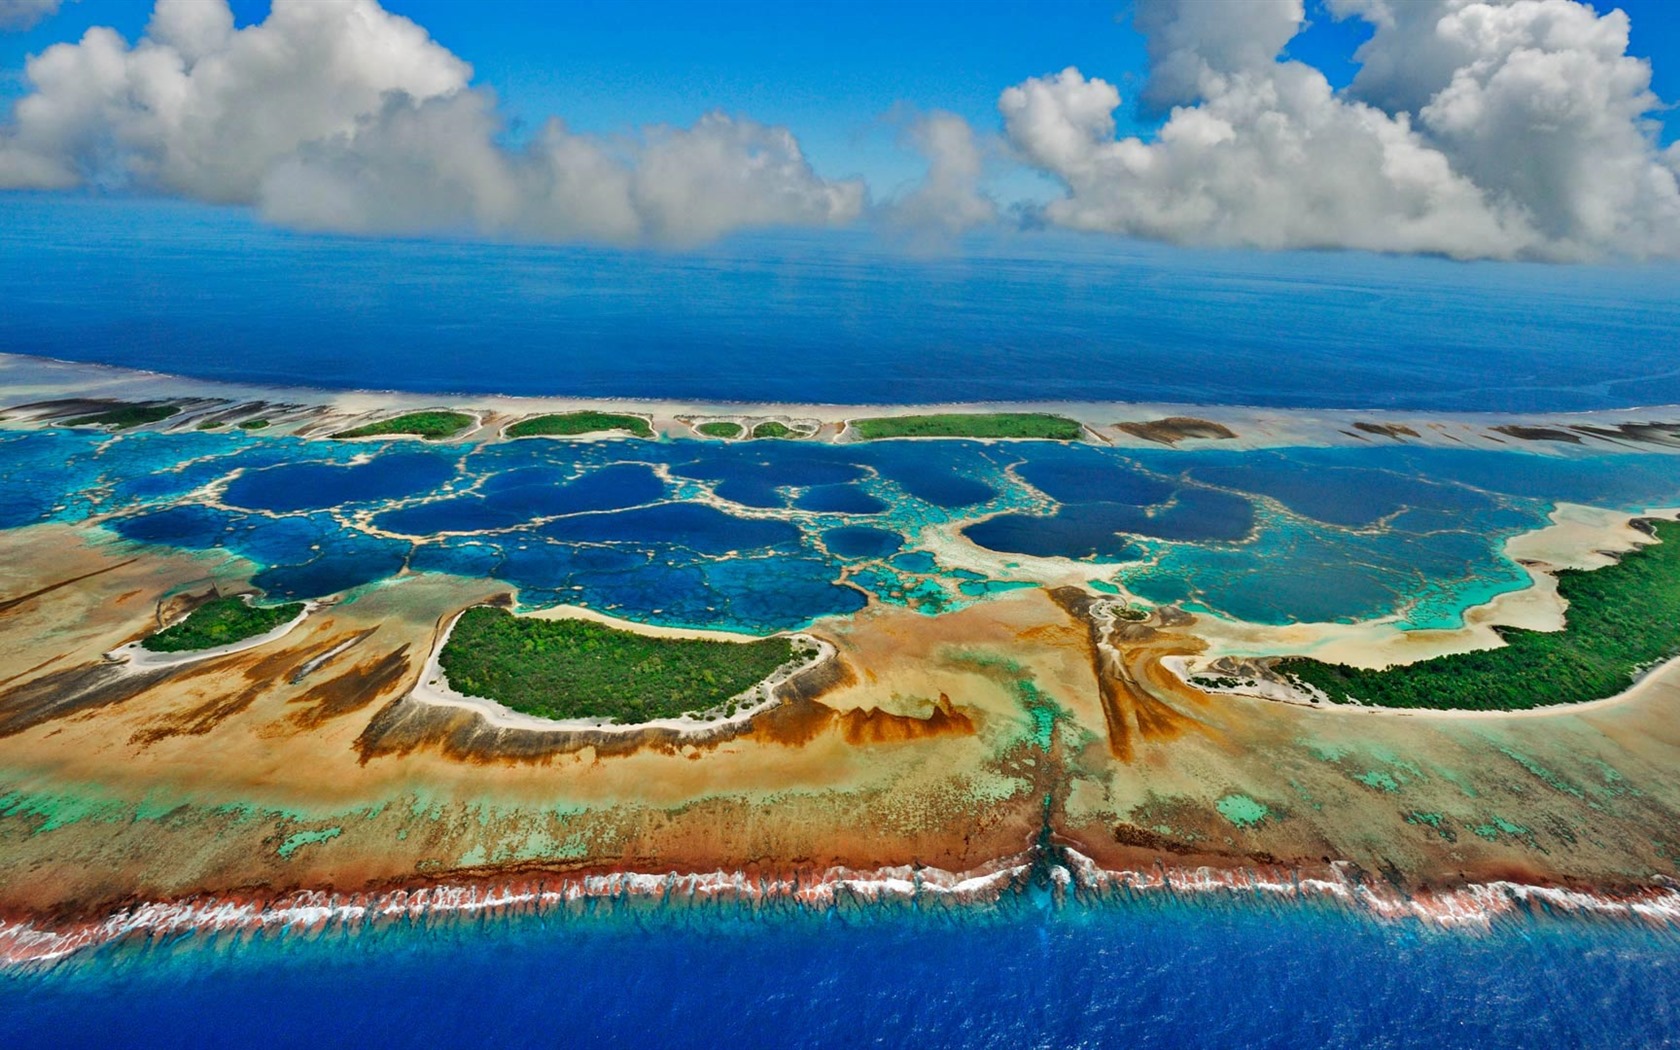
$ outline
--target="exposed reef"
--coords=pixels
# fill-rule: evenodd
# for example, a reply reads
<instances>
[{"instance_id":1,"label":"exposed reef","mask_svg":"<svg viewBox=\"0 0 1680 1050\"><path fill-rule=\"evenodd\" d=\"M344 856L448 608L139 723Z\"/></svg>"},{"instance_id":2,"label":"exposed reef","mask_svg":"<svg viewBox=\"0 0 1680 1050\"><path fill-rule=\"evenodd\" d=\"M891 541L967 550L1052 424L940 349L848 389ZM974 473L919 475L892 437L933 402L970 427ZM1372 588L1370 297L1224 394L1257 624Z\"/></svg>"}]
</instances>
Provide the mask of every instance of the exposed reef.
<instances>
[{"instance_id":1,"label":"exposed reef","mask_svg":"<svg viewBox=\"0 0 1680 1050\"><path fill-rule=\"evenodd\" d=\"M605 902L734 900L832 908L855 901L968 902L1206 891L1337 902L1377 916L1476 926L1538 906L1673 922L1680 865L1680 668L1662 664L1616 699L1522 714L1322 710L1206 679L1251 677L1287 653L1364 667L1484 649L1506 628L1548 632L1566 623L1559 569L1597 571L1651 538L1627 524L1667 497L1676 428L1608 413L1559 420L1123 406L942 406L918 416L1053 413L1079 430L1067 443L845 444L846 420L902 416L902 409L469 399L473 425L438 441L313 441L432 406L434 398L219 388L0 358L0 380L33 367L4 423L20 482L51 474L0 537L0 955L36 960L130 935L377 921L376 917ZM528 615L642 619L641 631L805 633L828 648L733 714L670 725L548 725L423 696L449 618L487 603ZM110 658L214 596L248 592L315 603L289 629L164 665ZM519 420L571 412L616 413L645 421L651 440L614 430L568 442L501 441ZM168 404L179 412L126 430L59 427L128 404ZM696 424L736 422L735 439L697 440ZM747 439L767 419L804 440ZM1558 430L1579 442L1525 437L1513 427ZM994 547L964 538L984 521Z\"/></svg>"},{"instance_id":2,"label":"exposed reef","mask_svg":"<svg viewBox=\"0 0 1680 1050\"><path fill-rule=\"evenodd\" d=\"M1171 446L1186 440L1234 440L1238 435L1227 426L1213 421L1183 416L1174 416L1161 419L1146 421L1129 421L1115 424L1116 429L1139 439Z\"/></svg>"}]
</instances>

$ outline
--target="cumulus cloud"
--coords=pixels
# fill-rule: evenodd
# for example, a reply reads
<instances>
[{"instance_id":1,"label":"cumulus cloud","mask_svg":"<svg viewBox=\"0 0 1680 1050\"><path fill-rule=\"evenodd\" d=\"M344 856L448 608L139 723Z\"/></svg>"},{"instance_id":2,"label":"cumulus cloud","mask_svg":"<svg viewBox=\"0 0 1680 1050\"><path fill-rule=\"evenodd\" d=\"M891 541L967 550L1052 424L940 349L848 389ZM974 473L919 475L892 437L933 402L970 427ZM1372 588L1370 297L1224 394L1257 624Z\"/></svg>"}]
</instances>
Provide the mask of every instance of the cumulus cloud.
<instances>
[{"instance_id":1,"label":"cumulus cloud","mask_svg":"<svg viewBox=\"0 0 1680 1050\"><path fill-rule=\"evenodd\" d=\"M894 222L917 229L951 235L996 221L997 204L979 188L985 159L972 127L962 117L942 110L917 116L906 129L905 138L928 161L928 170L922 182L890 206L889 213Z\"/></svg>"},{"instance_id":2,"label":"cumulus cloud","mask_svg":"<svg viewBox=\"0 0 1680 1050\"><path fill-rule=\"evenodd\" d=\"M510 150L498 141L504 129L491 94L470 84L472 69L412 22L383 10L374 0L275 0L265 22L237 30L225 0L159 0L144 37L132 48L111 29L93 28L77 43L56 45L28 61L31 92L16 105L12 125L0 132L0 188L122 184L221 202L252 204L274 221L314 228L368 232L470 231L515 237L692 243L742 227L847 223L864 209L863 184L817 177L789 131L715 113L690 128L656 127L618 141L578 135L552 120L523 148Z\"/></svg>"},{"instance_id":3,"label":"cumulus cloud","mask_svg":"<svg viewBox=\"0 0 1680 1050\"><path fill-rule=\"evenodd\" d=\"M1680 255L1680 191L1676 149L1660 150L1648 115L1656 106L1648 64L1627 54L1628 20L1619 10L1602 16L1578 0L1330 0L1336 16L1367 19L1375 31L1355 56L1362 68L1348 91L1337 93L1316 68L1276 57L1303 24L1300 0L1211 5L1190 0L1136 0L1135 23L1148 34L1152 69L1144 100L1176 104L1154 139L1117 138L1113 114L1122 99L1113 85L1072 68L1007 89L998 101L1008 137L1023 159L1062 180L1068 195L1047 205L1044 218L1061 225L1189 242L1267 247L1345 247L1472 257L1582 258L1612 253Z\"/></svg>"},{"instance_id":4,"label":"cumulus cloud","mask_svg":"<svg viewBox=\"0 0 1680 1050\"><path fill-rule=\"evenodd\" d=\"M26 31L57 12L61 4L61 0L0 0L0 31Z\"/></svg>"}]
</instances>

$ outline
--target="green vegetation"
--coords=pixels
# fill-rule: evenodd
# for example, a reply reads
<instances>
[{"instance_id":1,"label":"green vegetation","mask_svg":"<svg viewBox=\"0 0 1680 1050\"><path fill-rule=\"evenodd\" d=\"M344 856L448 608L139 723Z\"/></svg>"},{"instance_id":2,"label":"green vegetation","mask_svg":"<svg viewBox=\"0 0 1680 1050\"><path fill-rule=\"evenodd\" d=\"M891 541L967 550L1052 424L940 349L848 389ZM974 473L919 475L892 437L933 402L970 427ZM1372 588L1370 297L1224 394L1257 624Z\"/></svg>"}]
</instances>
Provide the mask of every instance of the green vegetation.
<instances>
[{"instance_id":1,"label":"green vegetation","mask_svg":"<svg viewBox=\"0 0 1680 1050\"><path fill-rule=\"evenodd\" d=\"M1275 670L1322 691L1334 702L1362 701L1382 707L1485 710L1513 710L1605 698L1625 690L1641 670L1680 652L1680 522L1652 522L1659 543L1625 554L1617 564L1590 571L1568 570L1558 573L1558 591L1569 603L1563 632L1542 632L1510 628L1498 629L1507 644L1500 648L1445 656L1406 665L1370 671L1298 657L1279 661Z\"/></svg>"},{"instance_id":2,"label":"green vegetation","mask_svg":"<svg viewBox=\"0 0 1680 1050\"><path fill-rule=\"evenodd\" d=\"M270 426L270 422L266 419L260 419L247 420L237 424L240 429L251 431L264 429Z\"/></svg>"},{"instance_id":3,"label":"green vegetation","mask_svg":"<svg viewBox=\"0 0 1680 1050\"><path fill-rule=\"evenodd\" d=\"M752 431L752 438L757 439L765 438L772 439L784 439L796 435L793 430L782 423L772 420L767 420L756 425Z\"/></svg>"},{"instance_id":4,"label":"green vegetation","mask_svg":"<svg viewBox=\"0 0 1680 1050\"><path fill-rule=\"evenodd\" d=\"M254 606L239 597L220 597L197 607L183 621L143 639L140 646L148 651L164 653L194 651L227 645L266 633L295 618L303 609L302 603L291 603L275 606Z\"/></svg>"},{"instance_id":5,"label":"green vegetation","mask_svg":"<svg viewBox=\"0 0 1680 1050\"><path fill-rule=\"evenodd\" d=\"M66 426L100 425L119 430L155 423L176 415L180 410L177 406L161 404L129 404L118 406L105 411L68 420Z\"/></svg>"},{"instance_id":6,"label":"green vegetation","mask_svg":"<svg viewBox=\"0 0 1680 1050\"><path fill-rule=\"evenodd\" d=\"M431 440L439 440L452 436L473 423L473 417L464 413L448 411L419 411L332 434L331 438L344 439L379 436L412 435ZM240 424L248 429L261 428ZM254 421L266 426L266 421Z\"/></svg>"},{"instance_id":7,"label":"green vegetation","mask_svg":"<svg viewBox=\"0 0 1680 1050\"><path fill-rule=\"evenodd\" d=\"M1025 438L1067 441L1079 440L1084 430L1076 421L1059 415L1040 413L954 413L948 414L914 415L868 418L849 421L849 428L862 440L910 437L982 438Z\"/></svg>"},{"instance_id":8,"label":"green vegetation","mask_svg":"<svg viewBox=\"0 0 1680 1050\"><path fill-rule=\"evenodd\" d=\"M581 619L547 620L516 616L502 609L479 607L467 610L456 622L439 660L451 687L461 693L488 698L517 711L554 719L599 717L626 724L710 710L754 686L795 655L792 640L776 637L747 642L651 637Z\"/></svg>"},{"instance_id":9,"label":"green vegetation","mask_svg":"<svg viewBox=\"0 0 1680 1050\"><path fill-rule=\"evenodd\" d=\"M219 429L226 426L225 421L213 420L208 420L202 422L197 425L196 429L200 431L206 431Z\"/></svg>"},{"instance_id":10,"label":"green vegetation","mask_svg":"<svg viewBox=\"0 0 1680 1050\"><path fill-rule=\"evenodd\" d=\"M743 427L739 424L728 421L712 421L697 425L695 429L700 434L708 437L730 439L742 437Z\"/></svg>"},{"instance_id":11,"label":"green vegetation","mask_svg":"<svg viewBox=\"0 0 1680 1050\"><path fill-rule=\"evenodd\" d=\"M638 437L649 438L653 436L653 431L647 420L639 416L595 411L579 411L567 413L544 415L524 420L509 427L505 433L510 437L553 436L574 436L583 434L619 430L626 431Z\"/></svg>"}]
</instances>

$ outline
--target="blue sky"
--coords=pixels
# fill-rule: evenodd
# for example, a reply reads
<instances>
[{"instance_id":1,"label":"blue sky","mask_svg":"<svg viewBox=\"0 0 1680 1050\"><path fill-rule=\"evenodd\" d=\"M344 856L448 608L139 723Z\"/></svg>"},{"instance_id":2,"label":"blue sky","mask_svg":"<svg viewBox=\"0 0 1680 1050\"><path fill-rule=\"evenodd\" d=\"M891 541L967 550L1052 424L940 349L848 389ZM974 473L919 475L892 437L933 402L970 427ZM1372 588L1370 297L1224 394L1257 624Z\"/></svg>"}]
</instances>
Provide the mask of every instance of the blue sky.
<instances>
[{"instance_id":1,"label":"blue sky","mask_svg":"<svg viewBox=\"0 0 1680 1050\"><path fill-rule=\"evenodd\" d=\"M828 176L863 175L880 194L916 179L924 164L901 146L890 113L902 106L954 111L982 130L997 128L997 95L1011 84L1072 65L1118 84L1128 104L1121 111L1121 134L1151 129L1131 106L1146 68L1144 39L1131 27L1127 0L1068 0L1030 4L996 1L828 4L747 0L715 4L663 0L499 0L490 4L452 0L385 0L384 6L423 25L436 40L473 65L474 83L494 89L509 115L530 125L557 114L577 130L610 133L650 123L689 124L708 110L720 109L793 128L816 169ZM132 41L142 35L150 5L136 0L78 0L29 32L0 35L0 61L8 101L23 92L20 72L27 56L97 25L112 26ZM1653 59L1653 89L1666 101L1680 100L1680 3L1670 0L1593 1L1602 12L1619 6L1632 17L1631 53ZM1310 28L1290 44L1288 54L1323 69L1333 84L1344 85L1354 72L1351 53L1370 31L1359 21L1338 22L1309 0ZM267 14L268 0L234 0L238 24L258 22ZM1017 173L1012 185L1045 194L1052 184L1032 173ZM1663 114L1666 142L1680 134L1680 111Z\"/></svg>"},{"instance_id":2,"label":"blue sky","mask_svg":"<svg viewBox=\"0 0 1680 1050\"><path fill-rule=\"evenodd\" d=\"M890 226L939 239L983 227L1067 229L1188 244L1269 249L1346 249L1470 258L1565 260L1680 257L1680 123L1680 9L1674 0L1626 0L1627 38L1606 0L1307 0L1304 28L1293 0L1137 0L819 5L742 0L728 3L405 0L293 2L271 12L268 0L157 0L161 29L137 49L154 8L141 0L70 0L29 31L0 33L0 104L35 97L0 121L0 188L172 196L253 207L263 221L299 229L685 247L752 229ZM31 84L24 63L58 42L51 71ZM1169 115L1139 111L1144 87L1179 104ZM54 0L0 0L0 22L13 10ZM121 36L76 43L93 26L109 26ZM1352 56L1368 39L1374 60L1362 68Z\"/></svg>"}]
</instances>

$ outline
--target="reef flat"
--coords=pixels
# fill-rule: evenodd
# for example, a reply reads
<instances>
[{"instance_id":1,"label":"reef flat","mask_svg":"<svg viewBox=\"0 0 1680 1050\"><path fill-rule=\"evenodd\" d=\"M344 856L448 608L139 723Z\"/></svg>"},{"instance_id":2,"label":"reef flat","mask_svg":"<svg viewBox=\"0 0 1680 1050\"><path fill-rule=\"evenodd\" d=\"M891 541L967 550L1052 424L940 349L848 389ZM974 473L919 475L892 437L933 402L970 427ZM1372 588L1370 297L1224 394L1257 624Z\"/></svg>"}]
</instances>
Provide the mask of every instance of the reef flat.
<instances>
[{"instance_id":1,"label":"reef flat","mask_svg":"<svg viewBox=\"0 0 1680 1050\"><path fill-rule=\"evenodd\" d=\"M21 961L137 933L224 924L259 926L433 910L561 906L587 896L779 899L821 908L851 899L987 900L1033 882L1092 896L1157 888L1319 897L1433 922L1474 922L1534 903L1670 921L1680 910L1680 733L1680 666L1642 657L1618 692L1518 714L1315 705L1238 681L1260 662L1291 656L1372 668L1500 646L1502 631L1565 629L1572 580L1647 561L1680 500L1680 409L1573 419L1429 418L1151 406L1007 406L1077 421L1079 440L848 439L849 420L883 417L880 408L517 401L246 390L4 357L0 365L0 864L0 954ZM586 680L601 693L668 694L641 715L509 708L443 653L465 611L560 625L505 638L494 671L516 684L522 669L582 678L578 665L545 665L550 643L636 662ZM143 646L220 595L253 595L278 612L226 644L148 654ZM585 411L646 423L647 435L587 428L534 441L509 434L517 421ZM762 660L695 661L660 681L682 638L724 646L770 638ZM379 435L380 423L424 411L466 420L450 435ZM1616 592L1621 614L1638 616L1638 587ZM767 421L786 433L749 439Z\"/></svg>"}]
</instances>

